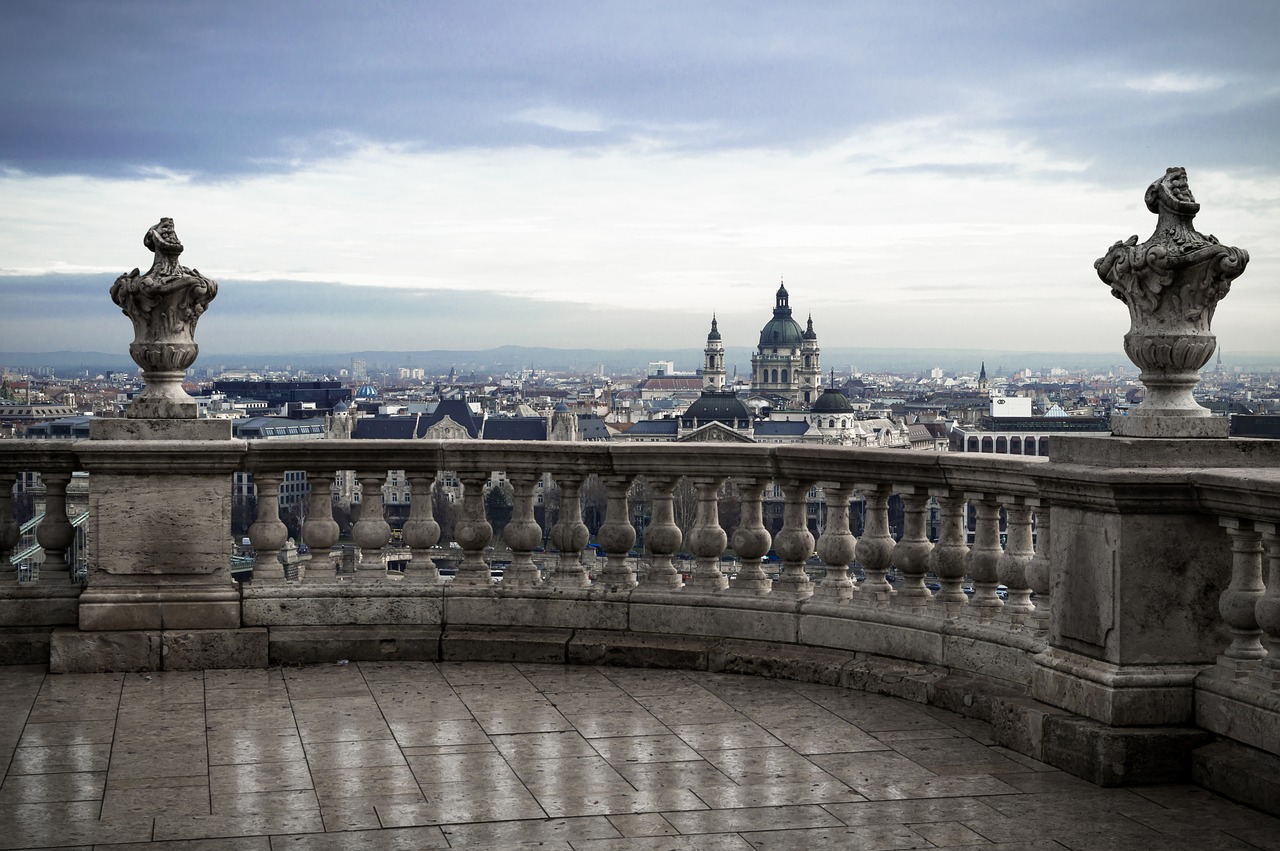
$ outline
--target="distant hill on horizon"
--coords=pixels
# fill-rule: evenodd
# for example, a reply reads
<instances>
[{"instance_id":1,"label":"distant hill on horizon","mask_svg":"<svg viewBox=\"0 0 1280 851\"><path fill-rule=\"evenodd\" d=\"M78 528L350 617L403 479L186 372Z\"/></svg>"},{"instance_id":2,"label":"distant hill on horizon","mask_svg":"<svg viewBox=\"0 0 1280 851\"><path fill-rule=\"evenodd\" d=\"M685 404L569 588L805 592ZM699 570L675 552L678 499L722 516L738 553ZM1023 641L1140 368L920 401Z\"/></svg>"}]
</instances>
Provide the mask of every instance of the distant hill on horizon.
<instances>
[{"instance_id":1,"label":"distant hill on horizon","mask_svg":"<svg viewBox=\"0 0 1280 851\"><path fill-rule=\"evenodd\" d=\"M195 364L198 375L212 369L284 369L331 372L349 368L353 359L363 359L370 371L387 371L401 367L423 368L439 374L455 367L461 375L471 372L504 372L526 369L557 371L605 372L615 374L644 372L651 361L672 361L679 372L693 372L702 366L702 349L567 349L506 345L480 350L359 351L326 353L229 353L203 350ZM864 348L824 347L821 354L824 369L867 371L917 372L940 368L947 372L975 374L984 362L989 374L1002 375L1028 369L1042 372L1055 367L1071 370L1137 372L1123 353L1035 352L995 349ZM50 367L60 374L137 369L126 353L60 351L52 352L0 352L0 367L28 372ZM1224 365L1251 370L1280 370L1280 354L1241 352L1224 355ZM726 365L731 375L749 376L752 347L726 347Z\"/></svg>"}]
</instances>

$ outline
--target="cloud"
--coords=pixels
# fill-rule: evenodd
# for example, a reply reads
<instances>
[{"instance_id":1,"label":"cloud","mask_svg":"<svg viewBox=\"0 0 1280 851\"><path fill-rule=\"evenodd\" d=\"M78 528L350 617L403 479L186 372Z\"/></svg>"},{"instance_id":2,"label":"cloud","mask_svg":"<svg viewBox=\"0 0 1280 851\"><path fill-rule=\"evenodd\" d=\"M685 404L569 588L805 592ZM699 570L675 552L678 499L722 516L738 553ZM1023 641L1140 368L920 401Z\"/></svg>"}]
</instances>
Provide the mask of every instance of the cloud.
<instances>
[{"instance_id":1,"label":"cloud","mask_svg":"<svg viewBox=\"0 0 1280 851\"><path fill-rule=\"evenodd\" d=\"M1142 77L1127 79L1124 84L1127 88L1141 92L1163 94L1198 94L1222 89L1226 84L1226 80L1218 76L1172 71L1165 71Z\"/></svg>"},{"instance_id":2,"label":"cloud","mask_svg":"<svg viewBox=\"0 0 1280 851\"><path fill-rule=\"evenodd\" d=\"M607 129L602 117L596 114L584 111L552 107L540 107L522 110L514 116L514 120L573 133L597 133Z\"/></svg>"}]
</instances>

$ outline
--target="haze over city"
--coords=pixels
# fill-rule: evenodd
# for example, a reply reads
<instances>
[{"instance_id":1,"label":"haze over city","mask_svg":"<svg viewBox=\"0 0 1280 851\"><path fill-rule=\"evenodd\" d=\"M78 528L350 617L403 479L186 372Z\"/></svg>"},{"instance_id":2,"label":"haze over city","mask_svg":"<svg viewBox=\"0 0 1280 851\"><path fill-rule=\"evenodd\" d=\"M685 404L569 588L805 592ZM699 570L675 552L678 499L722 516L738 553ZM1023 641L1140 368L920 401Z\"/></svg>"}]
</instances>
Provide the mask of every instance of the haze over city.
<instances>
[{"instance_id":1,"label":"haze over city","mask_svg":"<svg viewBox=\"0 0 1280 851\"><path fill-rule=\"evenodd\" d=\"M502 345L698 348L714 312L728 346L751 346L783 278L799 319L811 312L824 346L1118 352L1129 318L1092 269L1112 242L1154 229L1142 192L1171 165L1185 166L1201 210L1196 227L1250 251L1252 262L1220 306L1213 326L1224 352L1272 352L1280 299L1279 55L1273 48L1280 10L1273 2L1193 3L861 3L857 4L647 3L50 3L17 1L0 6L0 106L7 117L0 138L0 348L126 352L133 330L106 294L114 276L151 263L141 237L161 216L172 216L187 250L181 259L222 284L196 336L206 352L476 349Z\"/></svg>"}]
</instances>

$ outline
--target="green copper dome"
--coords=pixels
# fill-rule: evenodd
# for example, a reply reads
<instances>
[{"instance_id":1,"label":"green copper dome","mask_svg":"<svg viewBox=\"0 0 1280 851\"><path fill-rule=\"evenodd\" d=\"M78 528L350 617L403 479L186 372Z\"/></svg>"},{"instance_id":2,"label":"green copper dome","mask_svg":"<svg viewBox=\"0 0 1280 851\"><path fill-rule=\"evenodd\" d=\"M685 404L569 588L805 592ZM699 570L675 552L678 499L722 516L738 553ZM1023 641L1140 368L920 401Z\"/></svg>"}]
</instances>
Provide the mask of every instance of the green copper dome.
<instances>
[{"instance_id":1,"label":"green copper dome","mask_svg":"<svg viewBox=\"0 0 1280 851\"><path fill-rule=\"evenodd\" d=\"M776 295L776 302L772 319L761 329L759 345L763 347L795 348L801 345L803 333L799 325L792 317L792 313L789 303L789 297L784 285L780 285Z\"/></svg>"}]
</instances>

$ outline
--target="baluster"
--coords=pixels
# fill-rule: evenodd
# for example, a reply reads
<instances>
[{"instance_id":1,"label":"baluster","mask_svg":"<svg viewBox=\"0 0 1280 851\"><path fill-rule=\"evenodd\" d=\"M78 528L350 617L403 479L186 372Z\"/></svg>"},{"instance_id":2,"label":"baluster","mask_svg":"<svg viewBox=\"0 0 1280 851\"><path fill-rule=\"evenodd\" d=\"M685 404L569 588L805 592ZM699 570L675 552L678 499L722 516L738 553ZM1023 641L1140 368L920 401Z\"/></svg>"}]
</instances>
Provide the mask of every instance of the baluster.
<instances>
[{"instance_id":1,"label":"baluster","mask_svg":"<svg viewBox=\"0 0 1280 851\"><path fill-rule=\"evenodd\" d=\"M681 548L684 536L674 518L674 489L680 477L648 477L652 492L652 520L646 531L646 547L651 555L651 564L641 583L646 587L669 589L679 588L682 584L681 576L672 563L672 558Z\"/></svg>"},{"instance_id":2,"label":"baluster","mask_svg":"<svg viewBox=\"0 0 1280 851\"><path fill-rule=\"evenodd\" d=\"M259 471L255 471L254 478L257 500L255 520L247 532L256 555L254 565L253 580L255 584L278 584L285 581L284 567L279 559L280 551L288 538L287 526L279 519L279 489L283 478L282 474Z\"/></svg>"},{"instance_id":3,"label":"baluster","mask_svg":"<svg viewBox=\"0 0 1280 851\"><path fill-rule=\"evenodd\" d=\"M852 484L840 482L823 484L826 509L826 526L817 541L816 549L825 566L824 576L814 590L814 596L825 600L842 602L850 600L854 596L855 586L849 574L849 565L855 558L857 540L850 529L849 506L854 489Z\"/></svg>"},{"instance_id":4,"label":"baluster","mask_svg":"<svg viewBox=\"0 0 1280 851\"><path fill-rule=\"evenodd\" d=\"M66 512L67 488L71 480L71 473L48 473L42 476L46 491L44 519L36 527L36 541L44 550L44 560L39 569L39 578L42 583L66 584L70 582L70 565L67 558L67 549L73 544L75 532Z\"/></svg>"},{"instance_id":5,"label":"baluster","mask_svg":"<svg viewBox=\"0 0 1280 851\"><path fill-rule=\"evenodd\" d=\"M1257 623L1264 634L1267 654L1262 664L1255 669L1253 677L1265 687L1274 690L1280 690L1280 524L1259 522L1254 524L1256 530L1262 534L1269 566L1265 594L1257 600L1255 611Z\"/></svg>"},{"instance_id":6,"label":"baluster","mask_svg":"<svg viewBox=\"0 0 1280 851\"><path fill-rule=\"evenodd\" d=\"M1035 595L1034 610L1028 622L1037 630L1043 632L1048 631L1051 606L1051 563L1048 555L1051 541L1050 506L1038 500L1029 499L1028 504L1037 508L1034 515L1035 544L1034 554L1026 570L1027 584Z\"/></svg>"},{"instance_id":7,"label":"baluster","mask_svg":"<svg viewBox=\"0 0 1280 851\"><path fill-rule=\"evenodd\" d=\"M782 571L774 586L773 594L792 599L803 600L813 595L814 587L805 570L806 563L814 551L815 539L807 524L807 497L815 482L808 480L792 479L778 482L784 496L783 525L774 539L774 548L782 564Z\"/></svg>"},{"instance_id":8,"label":"baluster","mask_svg":"<svg viewBox=\"0 0 1280 851\"><path fill-rule=\"evenodd\" d=\"M588 587L591 583L590 576L581 563L581 552L590 539L589 530L583 521L580 493L585 477L581 475L565 474L556 478L561 490L560 509L559 516L551 531L551 538L559 553L555 571L551 578L551 584L558 587Z\"/></svg>"},{"instance_id":9,"label":"baluster","mask_svg":"<svg viewBox=\"0 0 1280 851\"><path fill-rule=\"evenodd\" d=\"M19 539L19 526L13 516L12 501L12 491L16 481L16 475L0 475L0 583L17 582L17 567L11 563L12 552Z\"/></svg>"},{"instance_id":10,"label":"baluster","mask_svg":"<svg viewBox=\"0 0 1280 851\"><path fill-rule=\"evenodd\" d=\"M857 487L863 494L866 514L863 535L858 540L855 552L857 561L861 564L865 578L859 585L858 600L868 603L888 603L895 592L886 578L895 544L890 533L888 515L888 503L891 492L889 487L875 484L863 485Z\"/></svg>"},{"instance_id":11,"label":"baluster","mask_svg":"<svg viewBox=\"0 0 1280 851\"><path fill-rule=\"evenodd\" d=\"M731 541L734 551L740 562L737 576L729 581L732 592L750 595L764 595L771 591L773 582L763 570L762 559L767 553L772 543L771 536L762 521L762 494L768 482L761 479L745 478L735 480L741 499L740 523L733 533Z\"/></svg>"},{"instance_id":12,"label":"baluster","mask_svg":"<svg viewBox=\"0 0 1280 851\"><path fill-rule=\"evenodd\" d=\"M911 486L900 486L894 489L900 494L904 504L904 520L902 536L891 552L892 563L901 574L903 581L894 598L896 604L923 608L930 600L930 593L923 581L929 565L929 557L932 547L927 537L926 524L927 506L929 498L927 491Z\"/></svg>"},{"instance_id":13,"label":"baluster","mask_svg":"<svg viewBox=\"0 0 1280 851\"><path fill-rule=\"evenodd\" d=\"M634 572L627 562L629 553L636 541L636 531L631 523L627 496L632 482L631 476L611 475L603 478L608 498L606 518L598 531L597 538L607 556L606 564L596 583L608 591L625 591L637 586Z\"/></svg>"},{"instance_id":14,"label":"baluster","mask_svg":"<svg viewBox=\"0 0 1280 851\"><path fill-rule=\"evenodd\" d=\"M1262 634L1256 615L1257 602L1265 597L1265 587L1262 580L1262 537L1251 521L1234 518L1221 518L1220 523L1231 540L1232 562L1230 585L1219 598L1219 613L1230 628L1231 643L1218 658L1218 664L1232 673L1237 678L1245 676L1267 655L1261 641Z\"/></svg>"},{"instance_id":15,"label":"baluster","mask_svg":"<svg viewBox=\"0 0 1280 851\"><path fill-rule=\"evenodd\" d=\"M975 505L977 520L974 543L968 558L968 573L974 583L974 594L971 600L971 605L982 619L988 619L1004 605L997 594L998 576L997 565L1003 553L999 539L1000 505L995 498L983 493L970 493L965 496Z\"/></svg>"},{"instance_id":16,"label":"baluster","mask_svg":"<svg viewBox=\"0 0 1280 851\"><path fill-rule=\"evenodd\" d=\"M332 474L313 474L308 471L308 479L311 485L307 517L304 522L302 532L303 540L310 551L310 560L301 575L304 582L335 580L335 568L330 551L340 538L341 529L333 517L332 496Z\"/></svg>"},{"instance_id":17,"label":"baluster","mask_svg":"<svg viewBox=\"0 0 1280 851\"><path fill-rule=\"evenodd\" d=\"M526 587L541 585L542 579L532 557L533 550L542 543L542 530L535 518L535 497L538 475L534 473L517 473L508 473L508 479L513 489L513 507L511 519L503 530L502 539L512 551L512 562L504 571L503 586Z\"/></svg>"},{"instance_id":18,"label":"baluster","mask_svg":"<svg viewBox=\"0 0 1280 851\"><path fill-rule=\"evenodd\" d=\"M437 584L441 581L438 569L429 551L440 540L441 530L439 523L434 519L432 502L436 473L410 472L407 476L410 486L410 514L402 529L402 539L410 548L410 560L405 576L406 580L416 583Z\"/></svg>"},{"instance_id":19,"label":"baluster","mask_svg":"<svg viewBox=\"0 0 1280 851\"><path fill-rule=\"evenodd\" d=\"M698 493L698 503L695 523L689 534L687 544L696 559L694 571L685 588L703 592L711 592L723 590L728 587L728 580L720 566L720 557L728 543L727 535L719 523L718 510L718 494L725 477L697 477L692 481Z\"/></svg>"},{"instance_id":20,"label":"baluster","mask_svg":"<svg viewBox=\"0 0 1280 851\"><path fill-rule=\"evenodd\" d=\"M361 486L361 500L358 520L352 525L352 538L360 548L360 558L356 568L355 580L363 582L386 579L386 565L381 551L390 538L391 530L383 515L384 509L381 485L385 474L361 472L356 476Z\"/></svg>"},{"instance_id":21,"label":"baluster","mask_svg":"<svg viewBox=\"0 0 1280 851\"><path fill-rule=\"evenodd\" d=\"M463 502L461 516L455 526L455 539L463 551L463 557L458 567L454 585L487 586L493 583L491 567L484 561L484 551L490 544L493 537L493 529L487 518L484 499L485 485L489 477L487 473L476 471L468 471L457 474L462 486L462 496Z\"/></svg>"},{"instance_id":22,"label":"baluster","mask_svg":"<svg viewBox=\"0 0 1280 851\"><path fill-rule=\"evenodd\" d=\"M1007 519L1007 535L1005 548L997 563L998 580L1006 586L1007 597L1003 611L1015 623L1025 623L1035 608L1030 599L1031 591L1027 577L1027 570L1034 556L1034 551L1031 528L1031 508L1023 497L1001 496L1001 501L1005 504Z\"/></svg>"},{"instance_id":23,"label":"baluster","mask_svg":"<svg viewBox=\"0 0 1280 851\"><path fill-rule=\"evenodd\" d=\"M964 524L964 500L944 487L929 491L939 502L940 516L939 537L929 556L929 568L938 578L941 587L934 597L934 603L949 613L968 605L969 599L962 589L968 554Z\"/></svg>"}]
</instances>

